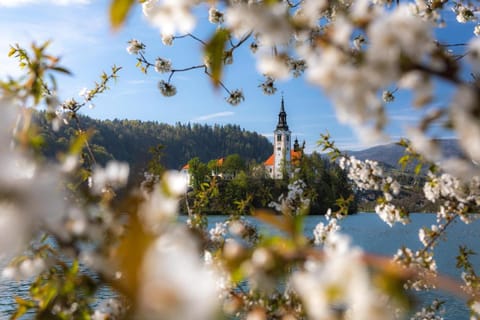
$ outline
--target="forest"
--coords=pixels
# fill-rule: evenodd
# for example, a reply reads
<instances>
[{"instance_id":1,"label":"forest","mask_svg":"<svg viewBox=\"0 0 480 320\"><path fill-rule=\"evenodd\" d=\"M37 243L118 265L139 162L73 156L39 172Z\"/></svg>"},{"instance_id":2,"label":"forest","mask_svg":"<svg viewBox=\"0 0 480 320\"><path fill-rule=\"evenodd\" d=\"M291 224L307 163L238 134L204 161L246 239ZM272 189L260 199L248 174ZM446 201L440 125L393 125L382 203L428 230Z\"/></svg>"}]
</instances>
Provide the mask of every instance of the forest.
<instances>
[{"instance_id":1,"label":"forest","mask_svg":"<svg viewBox=\"0 0 480 320\"><path fill-rule=\"evenodd\" d=\"M283 179L273 179L269 177L263 165L252 162L247 162L237 154L227 156L220 166L217 160L212 160L207 163L201 162L198 157L191 159L188 163L190 173L192 177L192 190L189 194L189 199L198 203L192 203L193 207L201 208L202 213L229 214L250 214L260 208L271 208L277 210L286 206L298 206L304 214L325 214L329 208L336 212L343 204L347 213L355 213L357 208L356 201L351 184L347 178L346 172L328 158L315 152L311 154L303 154L299 162L291 168L291 176ZM291 185L296 181L302 181L292 189ZM197 204L203 200L202 206Z\"/></svg>"},{"instance_id":2,"label":"forest","mask_svg":"<svg viewBox=\"0 0 480 320\"><path fill-rule=\"evenodd\" d=\"M54 158L66 152L71 141L76 135L79 127L83 130L90 130L90 146L96 159L101 165L112 159L128 162L133 172L141 173L147 170L150 161L158 162L166 169L179 169L191 159L197 157L203 161L219 158L231 154L237 154L246 160L264 161L271 154L272 146L268 139L257 133L244 130L237 125L222 125L183 124L179 123L172 125L152 121L124 120L99 120L76 114L75 125L69 126L61 126L58 131L53 131L44 112L39 112L37 116L42 139L40 150L48 158Z\"/></svg>"},{"instance_id":3,"label":"forest","mask_svg":"<svg viewBox=\"0 0 480 320\"><path fill-rule=\"evenodd\" d=\"M225 213L242 212L248 214L255 208L268 208L270 204L288 191L289 179L275 180L269 178L264 169L262 163L271 154L272 146L268 139L257 133L244 130L237 125L214 126L195 124L178 124L172 125L150 121L146 122L135 120L97 120L80 114L72 120L77 126L61 126L57 132L49 125L46 112L39 112L36 116L42 139L40 146L40 153L49 159L60 157L67 152L72 140L78 135L78 128L90 132L89 145L97 162L103 166L110 160L124 161L129 163L131 170L131 183L141 183L145 172L159 176L167 169L180 169L188 162L193 178L193 191L190 195L191 200L205 193L205 183L210 187L209 200L201 209L208 213ZM337 209L336 200L340 197L349 198L353 193L345 173L334 163L317 153L310 155L304 155L298 165L294 179L301 179L306 183L305 194L309 200L309 212L316 214L324 214L328 208ZM215 166L218 158L226 159L221 167ZM348 212L355 212L357 206L352 202ZM183 206L182 211L186 212L187 208Z\"/></svg>"}]
</instances>

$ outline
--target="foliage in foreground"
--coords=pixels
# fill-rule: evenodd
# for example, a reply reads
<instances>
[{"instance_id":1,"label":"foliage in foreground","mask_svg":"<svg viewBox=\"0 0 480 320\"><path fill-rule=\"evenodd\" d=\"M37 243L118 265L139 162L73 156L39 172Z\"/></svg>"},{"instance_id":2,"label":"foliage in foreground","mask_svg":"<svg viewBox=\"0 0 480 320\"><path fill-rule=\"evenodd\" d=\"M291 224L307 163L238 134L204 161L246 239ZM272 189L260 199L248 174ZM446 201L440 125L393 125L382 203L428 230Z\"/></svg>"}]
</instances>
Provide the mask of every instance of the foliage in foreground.
<instances>
[{"instance_id":1,"label":"foliage in foreground","mask_svg":"<svg viewBox=\"0 0 480 320\"><path fill-rule=\"evenodd\" d=\"M413 88L419 106L430 100L430 77L439 77L459 87L451 107L428 115L419 130L410 130L411 143L403 142L407 147L409 158L436 161L441 157L433 142L423 134L429 125L445 117L460 137L467 158L443 163L448 171L454 162L458 177L440 170L433 163L423 188L425 199L439 204L436 225L418 230L423 247L416 250L401 247L392 259L363 252L339 231L348 205L348 198L338 200L339 211L326 211L327 221L317 225L312 236L303 234L304 212L309 203L304 196L305 183L299 179L290 184L288 193L275 203L282 215L258 210L255 217L279 230L280 234L266 235L257 233L254 226L241 216L234 216L208 230L205 217L193 211L186 224L178 223L178 200L185 191L184 179L177 172L167 171L162 177L148 176L140 188L116 194L128 181L129 165L113 161L99 167L90 144L91 131L82 128L77 112L104 90L121 69L114 66L92 89L83 91L81 102L72 99L60 104L55 95L55 85L48 76L57 72L68 72L59 63L59 59L46 53L47 45L33 46L31 52L13 46L10 54L18 57L26 72L24 79L1 82L0 155L0 250L18 256L3 272L4 276L16 279L33 278L29 297L17 300L16 319L29 309L40 319L103 319L107 318L172 319L208 319L234 317L250 319L396 319L406 317L414 307L409 290L443 289L464 298L474 319L479 318L479 279L470 258L474 253L470 248L460 247L457 260L462 282L451 281L437 272L433 249L455 221L470 222L480 210L480 183L477 163L479 159L478 85L461 79L458 64L445 45L434 41L429 24L442 21L442 8L451 5L461 23L474 18L472 4L418 1L410 7L400 3L387 11L379 1L336 2L305 0L297 3L273 1L223 3L226 15L215 8L209 10L210 21L224 25L204 45L207 63L200 66L213 81L228 92L227 102L238 105L244 98L240 90L227 90L221 80L224 64L232 60L234 51L251 38L255 40L251 47L263 52L262 73L279 78L278 70L297 73L308 67L311 78L333 99L341 117L357 126L378 133L385 123L385 113L376 94L386 85L401 82L402 87ZM374 211L389 225L409 222L409 212L392 204L403 187L374 161L363 161L341 154L328 135L323 135L320 143L340 165L358 190L376 189L380 194ZM44 103L55 129L64 121L76 125L77 137L70 144L68 153L55 164L44 163L38 155L38 130L32 122L32 109ZM164 33L164 42L171 44L177 31L189 33L195 24L192 11L197 1L143 1L144 12ZM127 49L138 56L139 67L169 73L168 80L159 82L159 88L166 97L175 94L177 90L170 81L177 69L171 69L171 63L161 58L151 64L143 55L146 45L132 40ZM115 300L97 308L90 302L100 284L108 284L118 295ZM121 23L134 1L112 1L112 21L116 26ZM413 315L418 319L438 319L442 303L436 300ZM305 60L291 59L283 49L293 37L303 45ZM203 207L215 191L206 186L193 209ZM21 254L30 239L43 235L48 242L35 243L26 254ZM478 59L478 40L469 43L469 54L475 63ZM261 87L268 93L274 91L272 78ZM384 100L393 100L393 90L383 93ZM240 36L235 44L230 36Z\"/></svg>"}]
</instances>

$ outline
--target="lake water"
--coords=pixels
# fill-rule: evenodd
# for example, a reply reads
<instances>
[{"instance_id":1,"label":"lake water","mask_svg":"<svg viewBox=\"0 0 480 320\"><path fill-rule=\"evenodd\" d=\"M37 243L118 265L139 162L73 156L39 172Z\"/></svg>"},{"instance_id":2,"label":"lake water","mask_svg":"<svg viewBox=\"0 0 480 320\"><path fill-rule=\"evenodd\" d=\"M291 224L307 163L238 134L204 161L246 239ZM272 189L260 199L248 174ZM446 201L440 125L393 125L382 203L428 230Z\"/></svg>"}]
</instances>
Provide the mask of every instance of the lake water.
<instances>
[{"instance_id":1,"label":"lake water","mask_svg":"<svg viewBox=\"0 0 480 320\"><path fill-rule=\"evenodd\" d=\"M413 250L421 248L421 244L418 238L418 230L423 226L430 227L435 221L435 214L411 214L412 223L405 226L398 224L390 227L382 221L375 214L363 213L345 218L341 223L343 233L348 234L352 239L354 244L362 247L365 251L386 256L392 256L402 245L409 247ZM440 273L459 279L459 273L455 266L458 249L459 245L466 245L475 251L479 251L480 237L480 220L467 225L459 221L449 227L447 234L447 241L443 241L435 248L435 253L438 269ZM0 319L6 319L14 311L13 296L28 296L28 281L16 282L2 280L0 284ZM468 311L464 302L450 295L436 291L419 294L419 299L430 301L434 296L447 300L445 307L446 311L444 318L448 320L469 319ZM321 216L307 216L305 223L305 234L311 237L314 228L320 222L325 222L325 218ZM224 221L225 216L209 216L209 225L214 226L216 222ZM472 261L476 270L480 270L480 255L474 255ZM103 288L98 293L99 297L104 298L112 295L108 288ZM259 224L260 228L267 232L273 232L269 227ZM253 219L253 223L259 223Z\"/></svg>"}]
</instances>

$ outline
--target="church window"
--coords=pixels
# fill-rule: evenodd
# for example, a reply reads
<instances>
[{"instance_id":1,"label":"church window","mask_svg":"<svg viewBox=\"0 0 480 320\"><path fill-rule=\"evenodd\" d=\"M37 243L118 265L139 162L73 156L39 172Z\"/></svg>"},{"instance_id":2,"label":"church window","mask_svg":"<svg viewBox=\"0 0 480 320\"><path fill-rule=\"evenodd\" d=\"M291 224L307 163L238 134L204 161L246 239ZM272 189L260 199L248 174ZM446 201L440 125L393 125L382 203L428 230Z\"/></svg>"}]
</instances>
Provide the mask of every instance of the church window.
<instances>
[{"instance_id":1,"label":"church window","mask_svg":"<svg viewBox=\"0 0 480 320\"><path fill-rule=\"evenodd\" d=\"M282 141L282 135L280 134L277 135L277 140L280 141Z\"/></svg>"},{"instance_id":2,"label":"church window","mask_svg":"<svg viewBox=\"0 0 480 320\"><path fill-rule=\"evenodd\" d=\"M281 149L281 147L277 147L277 150L280 151Z\"/></svg>"}]
</instances>

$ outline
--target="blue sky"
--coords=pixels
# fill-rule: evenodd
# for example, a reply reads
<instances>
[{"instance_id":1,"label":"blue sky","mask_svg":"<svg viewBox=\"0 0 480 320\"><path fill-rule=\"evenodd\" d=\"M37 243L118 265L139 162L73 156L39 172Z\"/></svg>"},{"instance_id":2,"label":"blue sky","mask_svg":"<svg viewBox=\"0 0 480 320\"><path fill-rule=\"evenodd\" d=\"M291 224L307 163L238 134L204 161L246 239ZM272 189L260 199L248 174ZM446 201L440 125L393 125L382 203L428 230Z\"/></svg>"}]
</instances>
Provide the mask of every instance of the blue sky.
<instances>
[{"instance_id":1,"label":"blue sky","mask_svg":"<svg viewBox=\"0 0 480 320\"><path fill-rule=\"evenodd\" d=\"M199 44L191 39L176 40L173 47L163 47L158 31L148 25L137 6L124 28L117 32L111 30L107 17L109 1L75 0L0 0L0 77L19 74L15 60L7 58L10 44L18 43L23 47L34 41L54 40L50 51L62 57L63 64L73 72L73 77L62 76L58 78L61 91L58 93L63 100L72 97L78 98L78 92L85 87L91 87L103 70L108 71L113 64L123 67L118 82L111 85L111 90L96 100L94 109L86 109L82 112L89 116L102 119L124 118L155 121L173 124L177 122L220 124L235 123L248 130L256 131L270 137L276 125L282 90L284 94L288 121L293 136L306 141L308 151L315 150L320 133L330 132L339 146L346 149L363 148L352 129L337 122L333 107L319 89L309 85L303 77L277 83L278 91L274 96L265 96L257 86L264 80L256 71L254 57L247 48L239 50L234 57L234 64L226 69L224 81L229 89L242 88L247 100L234 108L225 101L226 92L213 89L207 77L199 70L175 74L173 79L178 91L176 96L168 98L162 96L157 88L157 82L166 76L151 72L145 76L135 66L135 57L126 53L127 40L135 38L147 45L147 57L152 61L158 56L172 60L174 68L190 67L202 62ZM399 137L402 128L417 121L418 115L411 111L409 94L403 94L387 107L392 120L388 132L395 139ZM469 24L468 28L458 29L451 32L441 31L444 37L453 41L463 41L471 37L473 26ZM205 23L193 34L206 38L215 27ZM448 99L451 92L445 85L437 84L441 99ZM206 20L204 16L198 20Z\"/></svg>"}]
</instances>

